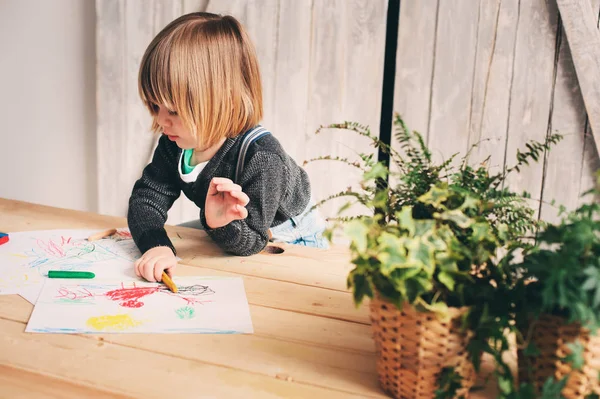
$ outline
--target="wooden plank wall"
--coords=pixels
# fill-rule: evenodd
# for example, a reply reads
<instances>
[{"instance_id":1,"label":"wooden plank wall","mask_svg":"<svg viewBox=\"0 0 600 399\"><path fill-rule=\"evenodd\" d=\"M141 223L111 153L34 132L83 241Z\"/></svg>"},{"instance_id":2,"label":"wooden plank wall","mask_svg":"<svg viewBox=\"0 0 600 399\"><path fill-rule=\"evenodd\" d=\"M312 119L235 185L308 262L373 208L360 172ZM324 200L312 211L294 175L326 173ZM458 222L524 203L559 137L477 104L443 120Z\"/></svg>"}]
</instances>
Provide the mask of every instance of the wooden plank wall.
<instances>
[{"instance_id":1,"label":"wooden plank wall","mask_svg":"<svg viewBox=\"0 0 600 399\"><path fill-rule=\"evenodd\" d=\"M580 203L580 194L591 187L593 171L599 168L598 155L588 126L586 113L570 53L555 0L458 0L451 3L437 0L411 1L402 1L396 79L395 108L411 127L423 133L438 160L445 159L457 152L464 153L475 143L482 142L470 158L471 163L481 162L489 156L492 170L516 163L516 150L530 140L543 141L548 134L559 132L566 138L540 161L508 179L509 186L516 191L526 190L534 197L532 203L544 220L556 220L558 208L549 204L554 200L572 210ZM600 1L593 0L593 7L597 14L600 9Z\"/></svg>"},{"instance_id":2,"label":"wooden plank wall","mask_svg":"<svg viewBox=\"0 0 600 399\"><path fill-rule=\"evenodd\" d=\"M528 190L536 200L555 201L573 209L579 202L579 194L592 186L592 174L600 165L555 0L456 0L452 2L437 0L402 0L401 5L394 106L411 127L423 133L438 160L468 149L472 144L483 141L470 160L478 163L490 155L493 170L515 163L516 149L532 138L541 142L549 133L561 132L566 138L541 161L508 180L514 190ZM166 23L185 12L200 10L235 15L247 28L257 47L264 87L265 116L263 124L270 129L299 164L318 155L354 156L360 152L372 152L366 141L350 133L332 131L314 135L319 125L348 120L369 125L378 136L387 0L139 0L96 0L98 17L98 141L100 213L124 215L131 187L149 158L155 140L148 132L149 118L137 95L137 71L141 56L150 40ZM357 183L358 175L351 169L331 161L307 164L316 200ZM177 223L197 217L197 208L182 198L170 213L169 223ZM556 207L532 202L544 219L555 219ZM325 215L334 216L340 200L323 208ZM600 0L591 0L594 10L600 13Z\"/></svg>"},{"instance_id":3,"label":"wooden plank wall","mask_svg":"<svg viewBox=\"0 0 600 399\"><path fill-rule=\"evenodd\" d=\"M151 39L166 23L184 12L200 10L233 15L245 25L257 48L264 88L265 117L263 124L273 132L298 163L319 155L338 154L354 156L356 152L374 151L365 145L365 140L345 132L331 132L314 135L319 125L352 120L373 126L379 125L387 1L383 0L364 1L360 0L225 0L195 1L97 0L98 16L98 71L99 103L98 142L100 178L100 213L124 215L131 188L149 158L155 139L148 134L149 118L139 101L137 91L137 71L142 54ZM333 162L315 162L305 166L311 179L315 199L320 199L337 189L341 190L359 179L352 169ZM197 208L185 198L180 198L169 214L169 223L177 223L198 217ZM334 214L341 201L324 207L325 214ZM160 24L155 20L161 15Z\"/></svg>"},{"instance_id":4,"label":"wooden plank wall","mask_svg":"<svg viewBox=\"0 0 600 399\"><path fill-rule=\"evenodd\" d=\"M168 23L184 13L190 12L206 6L206 0L96 0L97 26L96 30L97 58L97 137L99 212L103 214L122 216L126 214L128 199L134 183L139 177L143 168L147 164L157 139L150 132L151 119L146 109L142 106L137 87L137 77L140 61L147 46L155 35ZM175 214L180 210L176 207Z\"/></svg>"}]
</instances>

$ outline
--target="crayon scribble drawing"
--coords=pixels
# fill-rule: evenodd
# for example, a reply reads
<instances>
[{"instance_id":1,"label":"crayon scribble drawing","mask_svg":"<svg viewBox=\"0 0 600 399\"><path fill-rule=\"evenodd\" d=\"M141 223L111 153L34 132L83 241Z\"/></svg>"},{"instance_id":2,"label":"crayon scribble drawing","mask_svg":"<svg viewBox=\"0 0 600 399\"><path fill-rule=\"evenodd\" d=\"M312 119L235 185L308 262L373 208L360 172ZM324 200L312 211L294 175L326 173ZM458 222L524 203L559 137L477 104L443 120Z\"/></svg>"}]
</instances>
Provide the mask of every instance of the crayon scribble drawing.
<instances>
[{"instance_id":1,"label":"crayon scribble drawing","mask_svg":"<svg viewBox=\"0 0 600 399\"><path fill-rule=\"evenodd\" d=\"M120 281L116 282L96 280L69 282L54 280L47 280L39 297L27 327L26 332L67 333L252 333L253 329L242 279L234 278L183 277L174 279L179 291L175 294L162 284L133 281Z\"/></svg>"},{"instance_id":2,"label":"crayon scribble drawing","mask_svg":"<svg viewBox=\"0 0 600 399\"><path fill-rule=\"evenodd\" d=\"M0 294L17 293L22 291L33 292L39 291L49 270L72 270L91 271L95 273L97 278L107 278L126 279L135 277L132 264L140 255L139 251L135 245L128 230L122 229L112 238L89 242L85 238L98 230L57 230L10 233L10 240L7 244L0 246Z\"/></svg>"}]
</instances>

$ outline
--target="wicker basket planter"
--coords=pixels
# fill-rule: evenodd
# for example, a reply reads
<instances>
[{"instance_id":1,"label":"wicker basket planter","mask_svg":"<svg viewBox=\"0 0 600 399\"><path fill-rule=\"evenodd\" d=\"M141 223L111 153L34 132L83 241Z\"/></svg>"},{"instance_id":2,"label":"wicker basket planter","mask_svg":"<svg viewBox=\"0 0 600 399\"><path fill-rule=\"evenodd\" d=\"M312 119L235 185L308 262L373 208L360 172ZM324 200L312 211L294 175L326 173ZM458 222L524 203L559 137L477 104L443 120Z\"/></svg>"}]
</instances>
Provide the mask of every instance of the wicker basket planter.
<instances>
[{"instance_id":1,"label":"wicker basket planter","mask_svg":"<svg viewBox=\"0 0 600 399\"><path fill-rule=\"evenodd\" d=\"M539 392L545 381L550 377L554 377L558 380L571 372L570 365L560 360L570 353L567 344L577 341L584 345L584 357L585 363L582 369L573 372L561 394L567 399L581 399L593 392L600 395L600 335L590 336L589 331L582 328L577 324L566 324L565 318L549 315L543 315L536 321L531 334L531 340L540 353L537 357L526 357L519 350L519 382L532 382ZM529 328L523 328L524 334Z\"/></svg>"},{"instance_id":2,"label":"wicker basket planter","mask_svg":"<svg viewBox=\"0 0 600 399\"><path fill-rule=\"evenodd\" d=\"M377 367L380 384L386 392L399 399L429 399L434 398L440 372L446 367L453 367L462 377L462 388L457 392L457 396L463 395L467 399L469 389L474 385L476 375L466 349L470 336L469 332L461 330L459 318L468 308L452 309L451 320L442 322L434 313L421 313L406 303L401 311L390 303L374 297L370 304L372 327L378 356Z\"/></svg>"}]
</instances>

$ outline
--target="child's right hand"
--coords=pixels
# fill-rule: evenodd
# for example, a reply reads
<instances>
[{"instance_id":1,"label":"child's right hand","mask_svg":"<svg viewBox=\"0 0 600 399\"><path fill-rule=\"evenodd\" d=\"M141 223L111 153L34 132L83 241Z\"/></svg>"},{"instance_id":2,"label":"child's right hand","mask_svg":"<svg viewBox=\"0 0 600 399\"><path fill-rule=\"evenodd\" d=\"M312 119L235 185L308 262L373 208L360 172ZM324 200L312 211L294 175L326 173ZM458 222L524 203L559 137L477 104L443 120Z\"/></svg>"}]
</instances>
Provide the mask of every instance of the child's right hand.
<instances>
[{"instance_id":1,"label":"child's right hand","mask_svg":"<svg viewBox=\"0 0 600 399\"><path fill-rule=\"evenodd\" d=\"M163 246L159 246L150 249L143 254L143 256L134 263L135 272L138 277L142 277L151 282L157 282L162 280L162 272L166 271L169 276L172 276L172 273L177 264L177 259L170 247Z\"/></svg>"}]
</instances>

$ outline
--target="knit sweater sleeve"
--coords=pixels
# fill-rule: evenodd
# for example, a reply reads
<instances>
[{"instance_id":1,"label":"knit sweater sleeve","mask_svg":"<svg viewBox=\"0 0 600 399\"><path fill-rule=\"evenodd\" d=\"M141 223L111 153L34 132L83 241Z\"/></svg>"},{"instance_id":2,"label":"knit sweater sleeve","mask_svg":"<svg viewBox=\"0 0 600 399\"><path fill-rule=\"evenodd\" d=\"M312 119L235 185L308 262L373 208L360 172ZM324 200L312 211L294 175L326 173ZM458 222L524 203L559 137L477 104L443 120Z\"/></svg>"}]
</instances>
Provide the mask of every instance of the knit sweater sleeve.
<instances>
[{"instance_id":1,"label":"knit sweater sleeve","mask_svg":"<svg viewBox=\"0 0 600 399\"><path fill-rule=\"evenodd\" d=\"M285 192L286 182L288 173L286 164L279 155L265 152L258 152L246 164L239 183L242 187L242 191L247 194L250 200L246 207L248 214L247 219L234 221L223 227L211 229L207 226L204 208L201 210L200 219L210 237L225 251L235 255L246 256L258 253L265 247L269 239L268 232Z\"/></svg>"},{"instance_id":2,"label":"knit sweater sleeve","mask_svg":"<svg viewBox=\"0 0 600 399\"><path fill-rule=\"evenodd\" d=\"M168 215L168 211L180 194L180 189L177 184L177 154L175 149L167 142L165 137L161 137L150 164L144 168L141 178L135 183L129 201L129 207L127 216L129 228L136 244L142 253L154 247L161 246L167 246L176 252L174 247L168 236L164 227Z\"/></svg>"}]
</instances>

